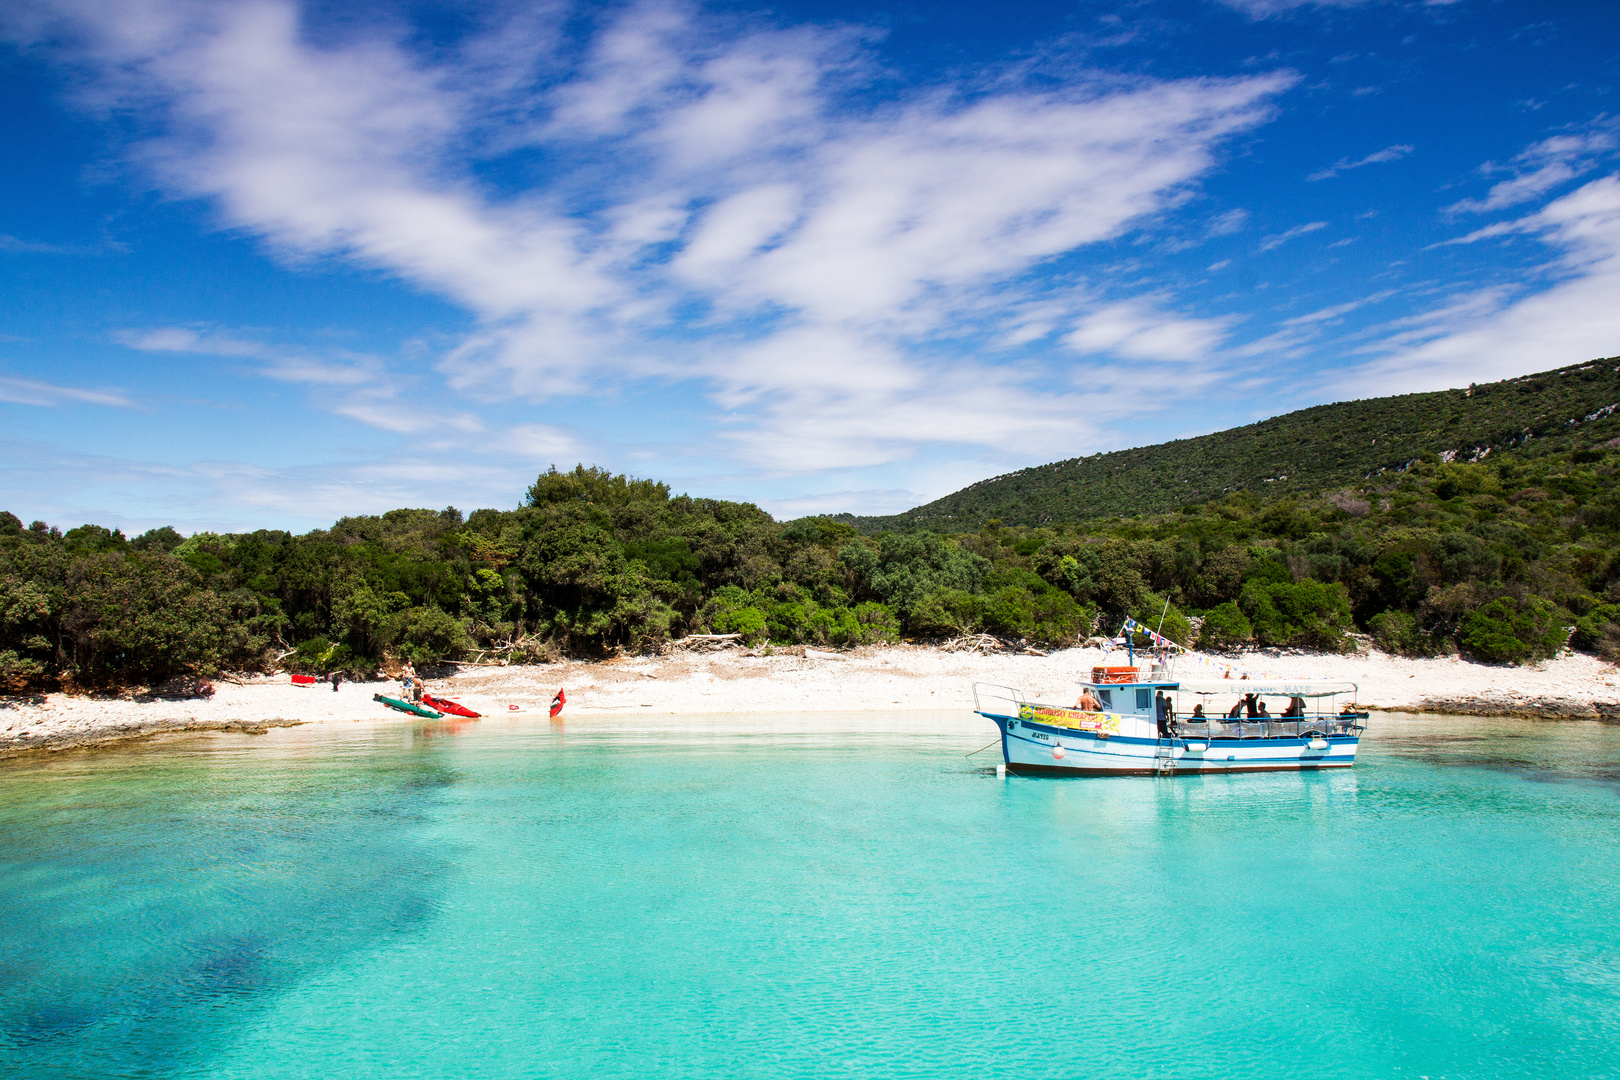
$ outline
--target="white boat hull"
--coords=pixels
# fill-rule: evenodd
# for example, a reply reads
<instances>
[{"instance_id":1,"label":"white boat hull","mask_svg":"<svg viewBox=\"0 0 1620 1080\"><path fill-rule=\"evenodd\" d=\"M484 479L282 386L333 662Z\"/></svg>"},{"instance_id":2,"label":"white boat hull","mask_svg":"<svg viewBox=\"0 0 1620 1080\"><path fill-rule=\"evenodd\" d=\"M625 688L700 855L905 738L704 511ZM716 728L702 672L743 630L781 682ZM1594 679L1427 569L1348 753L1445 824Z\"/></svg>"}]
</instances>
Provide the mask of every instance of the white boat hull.
<instances>
[{"instance_id":1,"label":"white boat hull","mask_svg":"<svg viewBox=\"0 0 1620 1080\"><path fill-rule=\"evenodd\" d=\"M1066 729L991 715L1001 729L1004 759L1009 771L1054 774L1100 775L1298 770L1353 766L1360 736L1344 734L1307 738L1225 738L1179 737L1172 739L1144 738Z\"/></svg>"}]
</instances>

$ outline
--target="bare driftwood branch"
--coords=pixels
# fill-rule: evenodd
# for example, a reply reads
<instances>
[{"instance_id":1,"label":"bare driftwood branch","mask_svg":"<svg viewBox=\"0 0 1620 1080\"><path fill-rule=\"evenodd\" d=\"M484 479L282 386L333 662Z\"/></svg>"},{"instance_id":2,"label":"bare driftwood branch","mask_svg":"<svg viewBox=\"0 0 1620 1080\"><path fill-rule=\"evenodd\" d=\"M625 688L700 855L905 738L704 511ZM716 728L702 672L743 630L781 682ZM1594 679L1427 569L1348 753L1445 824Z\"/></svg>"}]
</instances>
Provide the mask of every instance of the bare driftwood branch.
<instances>
[{"instance_id":1,"label":"bare driftwood branch","mask_svg":"<svg viewBox=\"0 0 1620 1080\"><path fill-rule=\"evenodd\" d=\"M979 634L965 634L945 642L942 646L943 650L949 652L961 652L984 653L1005 650L1007 646L992 635L981 633Z\"/></svg>"}]
</instances>

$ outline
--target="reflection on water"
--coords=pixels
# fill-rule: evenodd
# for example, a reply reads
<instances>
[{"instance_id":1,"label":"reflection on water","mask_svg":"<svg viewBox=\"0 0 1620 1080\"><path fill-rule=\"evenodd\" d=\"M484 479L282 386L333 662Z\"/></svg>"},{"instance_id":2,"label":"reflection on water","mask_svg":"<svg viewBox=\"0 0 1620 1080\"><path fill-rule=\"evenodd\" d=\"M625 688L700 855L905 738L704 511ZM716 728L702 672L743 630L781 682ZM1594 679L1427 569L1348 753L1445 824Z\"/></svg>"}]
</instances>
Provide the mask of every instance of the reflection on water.
<instances>
[{"instance_id":1,"label":"reflection on water","mask_svg":"<svg viewBox=\"0 0 1620 1080\"><path fill-rule=\"evenodd\" d=\"M0 764L0 1054L19 1076L826 1077L1584 1076L1620 1072L1620 956L1607 919L1620 878L1619 729L1593 724L1376 715L1355 771L1075 780L994 777L990 725L972 715L577 719L564 727L539 717L279 729L265 736L209 735Z\"/></svg>"}]
</instances>

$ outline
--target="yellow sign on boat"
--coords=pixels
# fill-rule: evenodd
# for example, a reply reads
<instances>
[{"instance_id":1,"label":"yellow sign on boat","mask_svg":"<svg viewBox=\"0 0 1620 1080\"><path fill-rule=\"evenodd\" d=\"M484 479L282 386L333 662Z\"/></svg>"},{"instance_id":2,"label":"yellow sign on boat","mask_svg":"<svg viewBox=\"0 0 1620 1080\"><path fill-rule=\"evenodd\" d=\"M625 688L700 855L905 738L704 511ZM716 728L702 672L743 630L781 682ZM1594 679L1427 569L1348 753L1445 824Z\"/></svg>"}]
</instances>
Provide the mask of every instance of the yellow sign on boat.
<instances>
[{"instance_id":1,"label":"yellow sign on boat","mask_svg":"<svg viewBox=\"0 0 1620 1080\"><path fill-rule=\"evenodd\" d=\"M1120 717L1115 714L1085 711L1025 703L1020 706L1019 720L1054 726L1115 734L1119 733Z\"/></svg>"}]
</instances>

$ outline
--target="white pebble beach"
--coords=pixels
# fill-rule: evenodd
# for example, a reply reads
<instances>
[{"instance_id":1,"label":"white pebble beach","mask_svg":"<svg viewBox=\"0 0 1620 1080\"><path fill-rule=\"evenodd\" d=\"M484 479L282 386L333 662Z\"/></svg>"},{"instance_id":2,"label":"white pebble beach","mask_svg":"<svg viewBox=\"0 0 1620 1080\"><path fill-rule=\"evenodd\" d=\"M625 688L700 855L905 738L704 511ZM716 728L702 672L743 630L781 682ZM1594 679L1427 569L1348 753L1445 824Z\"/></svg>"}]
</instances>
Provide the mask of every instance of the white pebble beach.
<instances>
[{"instance_id":1,"label":"white pebble beach","mask_svg":"<svg viewBox=\"0 0 1620 1080\"><path fill-rule=\"evenodd\" d=\"M1069 705L1094 664L1124 662L1123 654L1082 647L1040 655L952 652L933 647L901 645L835 653L798 649L760 655L741 648L509 667L464 667L448 677L428 680L429 692L451 698L484 715L544 715L557 689L566 688L565 722L585 724L598 717L671 716L973 710L972 683L984 682L1019 688L1029 700ZM397 693L396 683L344 682L336 693L328 685L296 686L283 674L217 682L217 691L208 699L161 700L137 695L98 697L57 693L0 700L0 756L63 749L189 730L262 730L295 724L412 723L420 720L375 703L373 693ZM1347 680L1358 683L1358 704L1371 710L1580 719L1620 719L1620 672L1611 664L1577 653L1526 667L1494 667L1452 657L1408 660L1373 650L1348 656L1258 652L1227 659L1254 677ZM1208 680L1210 672L1183 658L1173 675Z\"/></svg>"}]
</instances>

